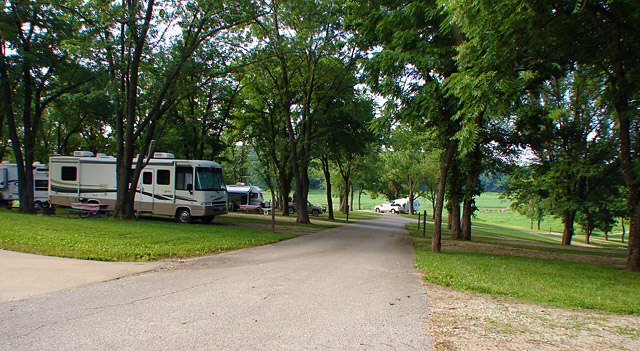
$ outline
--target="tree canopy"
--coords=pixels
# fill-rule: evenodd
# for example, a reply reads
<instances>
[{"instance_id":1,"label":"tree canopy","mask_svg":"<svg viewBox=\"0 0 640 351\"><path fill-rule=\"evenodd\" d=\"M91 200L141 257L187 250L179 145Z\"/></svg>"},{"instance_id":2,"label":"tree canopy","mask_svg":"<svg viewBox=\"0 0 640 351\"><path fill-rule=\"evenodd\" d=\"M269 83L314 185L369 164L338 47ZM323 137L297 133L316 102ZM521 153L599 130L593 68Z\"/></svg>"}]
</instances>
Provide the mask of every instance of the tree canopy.
<instances>
[{"instance_id":1,"label":"tree canopy","mask_svg":"<svg viewBox=\"0 0 640 351\"><path fill-rule=\"evenodd\" d=\"M576 223L588 234L596 227L607 234L618 217L630 220L627 269L640 272L640 85L639 44L640 6L636 1L414 0L407 1L351 0L339 5L325 0L266 1L256 0L216 0L103 2L91 1L5 1L0 16L0 106L0 159L19 163L20 206L23 212L33 212L33 163L54 154L69 154L78 148L117 156L118 200L113 216L126 219L135 216L134 198L141 171L152 149L171 152L180 158L218 160L225 168L227 182L240 182L254 175L272 190L283 213L295 202L297 222L308 223L307 200L314 168L321 169L330 204L332 187L341 193L341 210L349 211L354 189L394 198L423 196L433 201L434 231L433 250L438 253L445 209L453 239L470 240L476 200L491 173L512 180L505 195L513 201L512 209L538 222L543 216L556 216L564 220L563 244L571 245Z\"/></svg>"}]
</instances>

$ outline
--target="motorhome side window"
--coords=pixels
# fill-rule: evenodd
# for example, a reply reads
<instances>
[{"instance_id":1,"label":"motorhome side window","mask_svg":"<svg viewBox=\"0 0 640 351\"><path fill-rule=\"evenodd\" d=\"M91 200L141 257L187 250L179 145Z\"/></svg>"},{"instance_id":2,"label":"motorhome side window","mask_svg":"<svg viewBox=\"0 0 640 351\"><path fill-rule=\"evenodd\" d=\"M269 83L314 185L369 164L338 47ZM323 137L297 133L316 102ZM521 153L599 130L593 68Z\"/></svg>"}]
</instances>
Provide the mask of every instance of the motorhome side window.
<instances>
[{"instance_id":1,"label":"motorhome side window","mask_svg":"<svg viewBox=\"0 0 640 351\"><path fill-rule=\"evenodd\" d=\"M152 172L148 171L144 171L146 172L143 172L143 184L148 185L152 184L152 180L153 176Z\"/></svg>"},{"instance_id":2,"label":"motorhome side window","mask_svg":"<svg viewBox=\"0 0 640 351\"><path fill-rule=\"evenodd\" d=\"M176 190L188 190L193 190L193 167L188 167L180 166L176 168ZM189 189L189 185L191 185L190 189Z\"/></svg>"},{"instance_id":3,"label":"motorhome side window","mask_svg":"<svg viewBox=\"0 0 640 351\"><path fill-rule=\"evenodd\" d=\"M76 181L77 179L77 168L72 166L65 166L61 167L61 179L64 181Z\"/></svg>"},{"instance_id":4,"label":"motorhome side window","mask_svg":"<svg viewBox=\"0 0 640 351\"><path fill-rule=\"evenodd\" d=\"M170 171L168 170L158 170L156 176L156 184L163 185L169 185L170 183Z\"/></svg>"}]
</instances>

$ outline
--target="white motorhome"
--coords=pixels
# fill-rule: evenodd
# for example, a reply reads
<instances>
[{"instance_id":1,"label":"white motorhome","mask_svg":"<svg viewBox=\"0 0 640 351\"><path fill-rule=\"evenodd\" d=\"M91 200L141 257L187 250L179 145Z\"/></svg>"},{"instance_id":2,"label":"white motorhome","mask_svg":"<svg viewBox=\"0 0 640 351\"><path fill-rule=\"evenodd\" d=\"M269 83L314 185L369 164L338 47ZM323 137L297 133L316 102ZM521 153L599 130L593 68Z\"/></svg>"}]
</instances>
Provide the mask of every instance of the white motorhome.
<instances>
[{"instance_id":1,"label":"white motorhome","mask_svg":"<svg viewBox=\"0 0 640 351\"><path fill-rule=\"evenodd\" d=\"M175 159L173 154L156 152L142 171L137 187L134 209L137 213L147 213L173 216L180 222L188 223L196 218L207 224L217 215L227 213L227 195L225 185L222 180L222 170L219 164L212 161ZM80 202L105 204L107 211L113 210L116 200L116 158L102 154L95 155L86 151L76 151L73 156L52 156L49 161L49 175L50 179L49 198L51 204L66 206Z\"/></svg>"},{"instance_id":2,"label":"white motorhome","mask_svg":"<svg viewBox=\"0 0 640 351\"><path fill-rule=\"evenodd\" d=\"M17 165L5 161L0 166L0 205L2 206L11 207L13 200L19 200L18 175ZM33 164L34 192L34 206L37 208L49 206L48 199L48 170L46 165L37 162Z\"/></svg>"},{"instance_id":3,"label":"white motorhome","mask_svg":"<svg viewBox=\"0 0 640 351\"><path fill-rule=\"evenodd\" d=\"M229 209L235 211L241 208L241 206L255 206L262 207L264 203L264 198L260 188L256 186L247 186L243 183L238 183L234 185L226 185L229 199Z\"/></svg>"}]
</instances>

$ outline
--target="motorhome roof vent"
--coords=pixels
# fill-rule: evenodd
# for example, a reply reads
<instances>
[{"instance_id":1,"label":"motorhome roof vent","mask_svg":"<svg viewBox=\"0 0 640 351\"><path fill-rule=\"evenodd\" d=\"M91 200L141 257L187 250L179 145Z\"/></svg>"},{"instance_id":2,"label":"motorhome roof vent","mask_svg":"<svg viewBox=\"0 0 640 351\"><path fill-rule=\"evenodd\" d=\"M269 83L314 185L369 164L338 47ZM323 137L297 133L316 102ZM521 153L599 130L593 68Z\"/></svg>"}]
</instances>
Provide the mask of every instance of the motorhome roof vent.
<instances>
[{"instance_id":1,"label":"motorhome roof vent","mask_svg":"<svg viewBox=\"0 0 640 351\"><path fill-rule=\"evenodd\" d=\"M79 150L81 151L74 151L73 156L76 157L92 157L94 156L93 152L89 151L83 151Z\"/></svg>"},{"instance_id":2,"label":"motorhome roof vent","mask_svg":"<svg viewBox=\"0 0 640 351\"><path fill-rule=\"evenodd\" d=\"M111 157L103 153L98 153L97 152L96 157L102 158L106 158Z\"/></svg>"},{"instance_id":3,"label":"motorhome roof vent","mask_svg":"<svg viewBox=\"0 0 640 351\"><path fill-rule=\"evenodd\" d=\"M174 159L175 157L173 153L159 152L155 152L153 156L153 158L160 159Z\"/></svg>"}]
</instances>

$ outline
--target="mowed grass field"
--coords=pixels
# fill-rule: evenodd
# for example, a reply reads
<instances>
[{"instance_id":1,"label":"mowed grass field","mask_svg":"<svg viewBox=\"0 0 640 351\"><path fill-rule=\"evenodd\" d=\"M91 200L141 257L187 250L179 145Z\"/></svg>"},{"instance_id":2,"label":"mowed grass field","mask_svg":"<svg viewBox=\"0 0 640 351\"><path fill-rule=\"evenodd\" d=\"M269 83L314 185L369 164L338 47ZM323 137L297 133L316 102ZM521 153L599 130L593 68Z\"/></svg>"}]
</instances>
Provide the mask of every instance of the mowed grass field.
<instances>
[{"instance_id":1,"label":"mowed grass field","mask_svg":"<svg viewBox=\"0 0 640 351\"><path fill-rule=\"evenodd\" d=\"M417 229L417 220L407 226L415 241L416 264L425 274L423 278L427 281L457 289L505 296L528 302L570 308L583 308L622 314L640 314L640 274L625 271L626 243L620 243L621 235L609 235L608 242L601 233L594 233L591 238L591 245L586 245L581 228L576 224L572 246L560 245L562 226L561 220L549 217L541 223L541 230L530 229L530 219L508 210L509 202L500 198L500 194L486 193L477 199L478 210L472 224L472 242L449 241L450 232L443 225L442 252L438 254L431 251L431 234L434 226L428 223L425 231Z\"/></svg>"},{"instance_id":2,"label":"mowed grass field","mask_svg":"<svg viewBox=\"0 0 640 351\"><path fill-rule=\"evenodd\" d=\"M624 271L625 254L624 250L576 246L569 247L557 244L554 240L487 223L483 229L474 231L472 242L449 241L449 230L443 229L442 253L433 253L431 247L432 224L428 224L423 238L423 228L417 229L417 222L406 226L414 238L417 267L424 272L423 278L427 281L457 289L512 297L523 301L569 308L582 308L624 314L640 314L640 274Z\"/></svg>"},{"instance_id":3,"label":"mowed grass field","mask_svg":"<svg viewBox=\"0 0 640 351\"><path fill-rule=\"evenodd\" d=\"M0 248L15 251L53 256L106 261L149 261L169 258L194 256L261 245L288 239L299 235L293 230L273 233L269 230L256 229L239 226L226 225L231 220L218 216L212 225L195 224L182 224L164 219L146 219L134 221L122 221L109 218L76 219L70 218L29 215L13 210L0 209ZM277 224L297 225L294 223L279 223Z\"/></svg>"}]
</instances>

